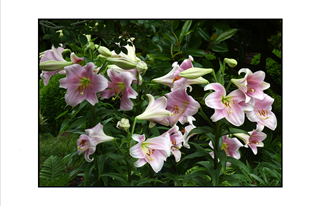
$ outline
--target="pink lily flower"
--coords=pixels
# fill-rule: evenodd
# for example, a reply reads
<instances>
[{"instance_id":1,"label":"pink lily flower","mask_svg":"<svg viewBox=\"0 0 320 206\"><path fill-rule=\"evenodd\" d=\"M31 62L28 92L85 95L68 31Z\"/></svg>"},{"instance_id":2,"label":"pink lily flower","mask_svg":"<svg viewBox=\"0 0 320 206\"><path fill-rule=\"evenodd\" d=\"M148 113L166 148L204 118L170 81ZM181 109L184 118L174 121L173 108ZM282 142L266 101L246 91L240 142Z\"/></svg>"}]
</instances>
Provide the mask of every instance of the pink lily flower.
<instances>
[{"instance_id":1,"label":"pink lily flower","mask_svg":"<svg viewBox=\"0 0 320 206\"><path fill-rule=\"evenodd\" d=\"M135 69L125 70L115 65L108 65L107 67L108 69L112 69L118 73L125 72L130 72L131 76L132 74L133 79L132 83L135 84L137 84L137 69ZM142 82L142 77L139 73L139 83L141 86Z\"/></svg>"},{"instance_id":2,"label":"pink lily flower","mask_svg":"<svg viewBox=\"0 0 320 206\"><path fill-rule=\"evenodd\" d=\"M191 116L195 114L196 114L200 106L200 104L196 101L189 95L187 95L185 87L180 89L177 89L169 93L165 94L165 95L168 99L167 110L171 111L172 113L169 119L170 125L171 126L175 125L178 121L182 124L186 123L187 122L192 123L193 120L196 120Z\"/></svg>"},{"instance_id":3,"label":"pink lily flower","mask_svg":"<svg viewBox=\"0 0 320 206\"><path fill-rule=\"evenodd\" d=\"M85 151L85 156L84 156L87 162L89 162L93 161L94 158L90 159L89 155L93 154L95 152L96 148L97 145L103 142L112 141L114 138L110 136L105 135L105 134L103 131L103 125L99 123L96 126L91 129L86 129L85 131L87 135L83 134L80 137L77 141L78 155L79 153L79 155Z\"/></svg>"},{"instance_id":4,"label":"pink lily flower","mask_svg":"<svg viewBox=\"0 0 320 206\"><path fill-rule=\"evenodd\" d=\"M224 135L223 137L222 135L223 141L221 149L225 151L227 156L230 156L235 158L236 159L240 159L241 156L239 150L240 147L243 147L243 144L236 138L229 138L228 135ZM209 143L209 146L213 149L214 149L211 140ZM210 152L209 154L214 158L214 152ZM227 162L226 166L230 166L232 164L228 162Z\"/></svg>"},{"instance_id":5,"label":"pink lily flower","mask_svg":"<svg viewBox=\"0 0 320 206\"><path fill-rule=\"evenodd\" d=\"M272 109L271 105L272 105L274 101L275 100L266 94L264 94L264 96L263 100L256 99L254 107L252 111L249 111L246 113L247 117L250 121L259 123L273 130L277 127L277 120L275 114L270 110Z\"/></svg>"},{"instance_id":6,"label":"pink lily flower","mask_svg":"<svg viewBox=\"0 0 320 206\"><path fill-rule=\"evenodd\" d=\"M245 99L245 95L239 90L232 91L227 97L226 92L224 87L218 83L212 83L207 85L204 90L212 89L216 91L207 96L205 100L205 104L209 107L215 109L215 113L211 116L212 121L215 122L225 117L229 122L236 126L239 126L243 124L245 118L244 114L244 110L249 111L253 109L253 105L244 103Z\"/></svg>"},{"instance_id":7,"label":"pink lily flower","mask_svg":"<svg viewBox=\"0 0 320 206\"><path fill-rule=\"evenodd\" d=\"M84 60L84 57L80 58L73 52L72 52L70 56L71 61L76 64L80 63L79 62Z\"/></svg>"},{"instance_id":8,"label":"pink lily flower","mask_svg":"<svg viewBox=\"0 0 320 206\"><path fill-rule=\"evenodd\" d=\"M162 169L164 162L166 159L170 154L171 143L169 139L162 136L154 137L155 138L150 138L145 141L145 135L143 134L144 135L133 134L132 138L136 141L138 142L138 143L130 148L130 155L135 158L139 159L133 164L137 167L141 167L147 163L149 163L153 170L157 173Z\"/></svg>"},{"instance_id":9,"label":"pink lily flower","mask_svg":"<svg viewBox=\"0 0 320 206\"><path fill-rule=\"evenodd\" d=\"M189 58L183 61L180 67L177 62L174 62L172 65L173 69L167 74L163 76L152 80L152 81L157 83L162 84L169 86L173 90L177 87L173 86L178 82L184 79L186 81L186 85L199 84L207 84L208 82L207 80L201 77L199 77L195 79L187 79L179 76L179 73L184 71L190 68L193 68L192 62L190 62L194 59L189 54Z\"/></svg>"},{"instance_id":10,"label":"pink lily flower","mask_svg":"<svg viewBox=\"0 0 320 206\"><path fill-rule=\"evenodd\" d=\"M251 98L253 98L261 100L264 98L263 91L264 90L269 88L270 84L263 81L265 77L265 73L262 71L258 71L252 74L251 70L247 69L240 69L238 73L242 73L242 72L246 73L245 77L240 79L231 79L232 82L244 93L246 98L245 102L247 103L249 102Z\"/></svg>"},{"instance_id":11,"label":"pink lily flower","mask_svg":"<svg viewBox=\"0 0 320 206\"><path fill-rule=\"evenodd\" d=\"M160 97L156 100L155 100L153 96L149 94L146 94L149 100L149 103L145 111L141 114L137 116L136 115L136 119L141 120L146 120L150 121L149 128L150 126L150 128L154 126L156 122L163 125L167 126L169 125L169 121L168 118L170 117L171 113L170 111L166 110L167 104L167 100L164 96Z\"/></svg>"},{"instance_id":12,"label":"pink lily flower","mask_svg":"<svg viewBox=\"0 0 320 206\"><path fill-rule=\"evenodd\" d=\"M67 92L65 96L66 103L74 107L81 103L85 99L93 105L99 102L95 93L100 92L107 88L108 84L108 80L104 77L93 72L95 65L90 62L86 66L82 67L81 65L76 64L66 67L65 68L66 74L66 78L60 79L60 87L67 89Z\"/></svg>"},{"instance_id":13,"label":"pink lily flower","mask_svg":"<svg viewBox=\"0 0 320 206\"><path fill-rule=\"evenodd\" d=\"M51 50L49 50L45 51L43 55L40 60L40 63L48 61L57 61L66 62L63 57L62 54L62 52L65 50L61 47L59 47L56 49L53 45ZM43 80L45 86L47 86L51 77L52 76L56 74L60 71L63 70L63 66L62 68L54 71L42 71L42 74L41 72L40 76Z\"/></svg>"},{"instance_id":14,"label":"pink lily flower","mask_svg":"<svg viewBox=\"0 0 320 206\"><path fill-rule=\"evenodd\" d=\"M132 109L134 104L133 103L130 99L135 99L138 94L135 90L132 89L131 84L133 79L132 75L128 72L124 72L118 73L116 72L112 69L108 69L107 72L111 82L107 80L108 82L108 88L105 90L101 92L101 99L105 98L107 99L115 95L118 97L121 93L122 95L120 109L125 110L123 111L128 111Z\"/></svg>"},{"instance_id":15,"label":"pink lily flower","mask_svg":"<svg viewBox=\"0 0 320 206\"><path fill-rule=\"evenodd\" d=\"M183 129L184 134L183 137L184 137L183 146L189 149L190 149L190 145L188 143L189 139L193 136L198 134L194 133L189 136L188 135L192 129L197 128L192 124L190 124L184 128Z\"/></svg>"},{"instance_id":16,"label":"pink lily flower","mask_svg":"<svg viewBox=\"0 0 320 206\"><path fill-rule=\"evenodd\" d=\"M179 149L182 147L182 144L184 140L184 137L180 131L178 126L174 125L172 128L160 136L162 136L168 138L172 144L171 147L171 153L174 155L176 163L177 162L179 162L181 158L181 153Z\"/></svg>"},{"instance_id":17,"label":"pink lily flower","mask_svg":"<svg viewBox=\"0 0 320 206\"><path fill-rule=\"evenodd\" d=\"M266 134L262 132L257 129L247 133L251 134L250 135L250 136L246 134L240 133L232 134L235 136L239 138L244 141L245 144L244 147L248 147L248 145L256 156L257 152L257 147L263 147L264 145L262 141L265 139L266 139L267 135Z\"/></svg>"}]
</instances>

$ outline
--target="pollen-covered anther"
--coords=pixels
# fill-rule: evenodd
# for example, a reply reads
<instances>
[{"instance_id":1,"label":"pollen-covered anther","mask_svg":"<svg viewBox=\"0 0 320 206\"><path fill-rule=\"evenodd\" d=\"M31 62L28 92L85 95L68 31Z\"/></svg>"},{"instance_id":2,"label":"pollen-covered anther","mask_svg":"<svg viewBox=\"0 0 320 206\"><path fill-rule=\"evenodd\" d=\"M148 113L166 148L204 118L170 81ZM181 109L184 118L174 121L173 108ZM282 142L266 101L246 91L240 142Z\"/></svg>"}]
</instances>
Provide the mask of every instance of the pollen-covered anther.
<instances>
[{"instance_id":1,"label":"pollen-covered anther","mask_svg":"<svg viewBox=\"0 0 320 206\"><path fill-rule=\"evenodd\" d=\"M259 115L258 116L260 119L265 120L269 118L270 117L265 115L269 115L268 114L267 110L260 109L262 110L258 110ZM263 118L264 116L266 118ZM262 115L263 117L261 117Z\"/></svg>"},{"instance_id":2,"label":"pollen-covered anther","mask_svg":"<svg viewBox=\"0 0 320 206\"><path fill-rule=\"evenodd\" d=\"M180 78L182 77L178 76L174 78L172 82L172 83L177 80L182 79Z\"/></svg>"},{"instance_id":3,"label":"pollen-covered anther","mask_svg":"<svg viewBox=\"0 0 320 206\"><path fill-rule=\"evenodd\" d=\"M185 128L183 126L181 132L184 133L185 133Z\"/></svg>"},{"instance_id":4,"label":"pollen-covered anther","mask_svg":"<svg viewBox=\"0 0 320 206\"><path fill-rule=\"evenodd\" d=\"M256 90L252 89L248 92L254 92Z\"/></svg>"},{"instance_id":5,"label":"pollen-covered anther","mask_svg":"<svg viewBox=\"0 0 320 206\"><path fill-rule=\"evenodd\" d=\"M79 145L81 146L85 146L86 140L83 139L83 141L82 139Z\"/></svg>"},{"instance_id":6,"label":"pollen-covered anther","mask_svg":"<svg viewBox=\"0 0 320 206\"><path fill-rule=\"evenodd\" d=\"M179 113L179 107L177 105L173 105L175 106L173 107L172 112L176 114Z\"/></svg>"}]
</instances>

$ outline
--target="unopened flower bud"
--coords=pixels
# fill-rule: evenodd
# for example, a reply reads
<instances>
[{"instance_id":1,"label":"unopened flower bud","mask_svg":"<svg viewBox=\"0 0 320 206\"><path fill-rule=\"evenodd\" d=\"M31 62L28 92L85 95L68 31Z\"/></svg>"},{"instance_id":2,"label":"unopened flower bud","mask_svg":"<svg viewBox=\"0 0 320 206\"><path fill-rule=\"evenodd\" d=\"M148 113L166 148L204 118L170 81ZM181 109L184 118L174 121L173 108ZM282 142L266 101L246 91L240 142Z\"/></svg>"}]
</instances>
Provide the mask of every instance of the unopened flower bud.
<instances>
[{"instance_id":1,"label":"unopened flower bud","mask_svg":"<svg viewBox=\"0 0 320 206\"><path fill-rule=\"evenodd\" d=\"M144 61L140 61L139 63L138 61L137 67L136 67L139 73L145 73L148 68L146 63Z\"/></svg>"},{"instance_id":2,"label":"unopened flower bud","mask_svg":"<svg viewBox=\"0 0 320 206\"><path fill-rule=\"evenodd\" d=\"M232 68L237 66L237 61L234 59L224 58L224 61Z\"/></svg>"},{"instance_id":3,"label":"unopened flower bud","mask_svg":"<svg viewBox=\"0 0 320 206\"><path fill-rule=\"evenodd\" d=\"M100 46L98 50L99 54L100 52L101 57L106 58L107 57L111 57L112 55L112 54L109 49L103 46ZM95 45L97 49L98 46L99 45Z\"/></svg>"},{"instance_id":4,"label":"unopened flower bud","mask_svg":"<svg viewBox=\"0 0 320 206\"><path fill-rule=\"evenodd\" d=\"M41 62L39 65L40 70L47 71L55 71L61 69L65 68L63 67L69 66L75 63L71 62L65 62L61 61L49 60L50 61Z\"/></svg>"},{"instance_id":5,"label":"unopened flower bud","mask_svg":"<svg viewBox=\"0 0 320 206\"><path fill-rule=\"evenodd\" d=\"M130 124L128 119L124 118L122 118L120 122L119 120L116 126L118 129L126 131L130 128Z\"/></svg>"},{"instance_id":6,"label":"unopened flower bud","mask_svg":"<svg viewBox=\"0 0 320 206\"><path fill-rule=\"evenodd\" d=\"M189 79L196 79L200 77L209 73L212 73L213 71L213 69L199 68L193 67L195 68L191 68L179 73L179 76L182 77Z\"/></svg>"},{"instance_id":7,"label":"unopened flower bud","mask_svg":"<svg viewBox=\"0 0 320 206\"><path fill-rule=\"evenodd\" d=\"M73 51L70 56L71 61L76 64L80 63L79 62L84 60L83 56L82 58L79 58Z\"/></svg>"}]
</instances>

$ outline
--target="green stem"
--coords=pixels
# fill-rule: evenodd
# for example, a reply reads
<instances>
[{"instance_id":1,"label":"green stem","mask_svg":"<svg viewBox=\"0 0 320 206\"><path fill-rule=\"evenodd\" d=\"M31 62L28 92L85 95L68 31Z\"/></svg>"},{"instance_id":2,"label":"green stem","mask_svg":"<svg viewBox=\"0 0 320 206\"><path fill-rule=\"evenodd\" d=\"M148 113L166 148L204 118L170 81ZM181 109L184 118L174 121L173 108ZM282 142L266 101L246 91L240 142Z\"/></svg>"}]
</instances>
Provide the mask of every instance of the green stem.
<instances>
[{"instance_id":1,"label":"green stem","mask_svg":"<svg viewBox=\"0 0 320 206\"><path fill-rule=\"evenodd\" d=\"M216 125L216 130L215 141L213 147L214 145L214 152L215 156L214 161L214 169L216 170L218 166L218 157L217 153L219 148L218 149L219 144L220 134L220 122L217 122Z\"/></svg>"},{"instance_id":2,"label":"green stem","mask_svg":"<svg viewBox=\"0 0 320 206\"><path fill-rule=\"evenodd\" d=\"M137 120L135 117L134 122L132 128L131 135L129 136L128 143L128 147L130 150L131 146L131 142L135 127L136 123L136 119Z\"/></svg>"},{"instance_id":3,"label":"green stem","mask_svg":"<svg viewBox=\"0 0 320 206\"><path fill-rule=\"evenodd\" d=\"M230 87L232 82L230 81L232 80L230 80L225 90L226 90L226 93L228 91L229 87Z\"/></svg>"},{"instance_id":4,"label":"green stem","mask_svg":"<svg viewBox=\"0 0 320 206\"><path fill-rule=\"evenodd\" d=\"M215 73L214 69L212 73L215 81L217 83L218 83Z\"/></svg>"},{"instance_id":5,"label":"green stem","mask_svg":"<svg viewBox=\"0 0 320 206\"><path fill-rule=\"evenodd\" d=\"M212 124L212 120L211 122L210 120L207 116L203 111L201 105L200 108L199 107L200 111L200 112L202 115L201 116L209 123L211 127L214 127L213 122Z\"/></svg>"},{"instance_id":6,"label":"green stem","mask_svg":"<svg viewBox=\"0 0 320 206\"><path fill-rule=\"evenodd\" d=\"M123 155L127 166L128 174L128 181L130 184L131 180L131 168L129 162L128 163L127 158L118 145L116 140L114 138L114 142L116 146L119 150L122 155Z\"/></svg>"}]
</instances>

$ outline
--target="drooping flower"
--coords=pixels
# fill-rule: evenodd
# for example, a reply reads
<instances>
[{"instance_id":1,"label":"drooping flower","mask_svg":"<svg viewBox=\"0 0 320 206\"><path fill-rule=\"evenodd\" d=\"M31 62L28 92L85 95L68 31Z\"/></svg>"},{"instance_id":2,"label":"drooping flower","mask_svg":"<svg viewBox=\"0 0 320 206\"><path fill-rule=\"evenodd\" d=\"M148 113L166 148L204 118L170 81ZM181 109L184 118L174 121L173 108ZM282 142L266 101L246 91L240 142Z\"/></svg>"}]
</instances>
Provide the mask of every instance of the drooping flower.
<instances>
[{"instance_id":1,"label":"drooping flower","mask_svg":"<svg viewBox=\"0 0 320 206\"><path fill-rule=\"evenodd\" d=\"M152 80L152 81L157 83L166 85L173 89L177 87L173 86L178 82L186 79L184 78L179 76L180 72L182 72L188 69L193 68L192 62L191 61L193 60L192 56L189 56L189 58L183 61L181 65L179 66L180 65L176 62L175 61L172 65L173 69L167 74L163 76ZM207 80L201 77L199 77L195 79L187 79L186 81L186 85L199 84L207 84L208 82Z\"/></svg>"},{"instance_id":2,"label":"drooping flower","mask_svg":"<svg viewBox=\"0 0 320 206\"><path fill-rule=\"evenodd\" d=\"M246 98L245 103L249 102L251 98L253 98L261 100L265 97L264 96L263 90L267 89L271 86L270 85L269 83L264 82L265 74L263 71L258 71L254 73L252 73L250 69L240 69L238 73L239 73L239 76L242 72L246 73L245 77L244 78L236 79L231 79L231 83L232 82L244 93Z\"/></svg>"},{"instance_id":3,"label":"drooping flower","mask_svg":"<svg viewBox=\"0 0 320 206\"><path fill-rule=\"evenodd\" d=\"M124 118L122 118L120 122L119 120L116 126L117 128L121 130L128 131L129 127L130 129L130 124L128 119Z\"/></svg>"},{"instance_id":4,"label":"drooping flower","mask_svg":"<svg viewBox=\"0 0 320 206\"><path fill-rule=\"evenodd\" d=\"M182 124L187 123L187 122L192 123L193 120L196 120L191 116L195 114L196 114L200 106L200 104L191 97L193 96L187 95L186 90L185 88L180 88L164 95L168 98L167 110L171 111L172 113L169 119L170 125L171 126L175 125L178 121Z\"/></svg>"},{"instance_id":5,"label":"drooping flower","mask_svg":"<svg viewBox=\"0 0 320 206\"><path fill-rule=\"evenodd\" d=\"M67 92L65 96L66 103L74 107L80 103L85 99L93 105L99 102L95 93L100 92L107 88L108 84L108 80L104 77L93 72L95 65L91 62L83 67L80 65L76 64L66 67L65 68L66 74L66 78L60 79L60 87L67 89Z\"/></svg>"},{"instance_id":6,"label":"drooping flower","mask_svg":"<svg viewBox=\"0 0 320 206\"><path fill-rule=\"evenodd\" d=\"M107 89L101 92L101 99L105 98L107 99L114 95L118 96L122 94L121 100L120 109L127 111L131 110L133 107L133 102L129 99L135 99L138 94L133 88L132 90L131 84L133 79L132 75L128 72L124 72L118 73L116 72L112 69L108 69L107 72L109 77L111 81L112 82L108 81L108 85Z\"/></svg>"},{"instance_id":7,"label":"drooping flower","mask_svg":"<svg viewBox=\"0 0 320 206\"><path fill-rule=\"evenodd\" d=\"M218 83L211 83L206 86L203 90L207 90L211 89L216 91L207 96L205 100L205 104L209 107L215 109L215 113L211 116L212 121L215 122L225 117L229 122L236 126L239 126L243 124L245 118L244 114L244 110L249 111L253 109L253 105L244 103L245 97L243 93L239 90L232 91L227 97L226 92L224 87Z\"/></svg>"},{"instance_id":8,"label":"drooping flower","mask_svg":"<svg viewBox=\"0 0 320 206\"><path fill-rule=\"evenodd\" d=\"M255 102L253 110L246 113L247 117L250 121L259 123L273 130L277 127L277 120L275 114L271 111L273 102L275 100L266 94L264 94L264 96L263 100L256 99Z\"/></svg>"},{"instance_id":9,"label":"drooping flower","mask_svg":"<svg viewBox=\"0 0 320 206\"><path fill-rule=\"evenodd\" d=\"M55 48L56 47L52 46L52 49L44 52L40 60L40 69L41 69L43 70L41 74L40 75L40 76L43 80L45 86L47 86L51 77L52 76L63 70L64 66L68 66L73 64L73 62L69 62L65 61L62 55L62 52L65 50L61 47ZM48 71L44 71L43 69L45 69Z\"/></svg>"},{"instance_id":10,"label":"drooping flower","mask_svg":"<svg viewBox=\"0 0 320 206\"><path fill-rule=\"evenodd\" d=\"M109 69L112 69L118 73L124 72L128 72L132 75L133 79L132 83L135 84L137 84L137 73L138 73L137 69L135 69L125 70L115 65L107 65L108 70ZM142 77L139 73L139 83L141 86L142 82Z\"/></svg>"},{"instance_id":11,"label":"drooping flower","mask_svg":"<svg viewBox=\"0 0 320 206\"><path fill-rule=\"evenodd\" d=\"M240 159L241 156L239 150L240 147L243 147L243 144L236 138L229 138L228 135L224 135L223 137L222 135L223 141L222 145L221 150L224 150L227 156L233 157L236 159ZM209 143L209 146L213 149L214 149L211 140ZM209 154L214 158L214 152L210 152ZM230 166L231 165L228 161L226 166Z\"/></svg>"},{"instance_id":12,"label":"drooping flower","mask_svg":"<svg viewBox=\"0 0 320 206\"><path fill-rule=\"evenodd\" d=\"M257 129L247 133L251 134L250 135L250 136L246 134L242 133L238 133L234 134L233 135L239 138L244 141L245 144L244 147L248 147L248 145L256 156L257 152L257 147L263 147L264 145L262 141L265 139L266 139L267 135L266 134L262 132Z\"/></svg>"},{"instance_id":13,"label":"drooping flower","mask_svg":"<svg viewBox=\"0 0 320 206\"><path fill-rule=\"evenodd\" d=\"M167 100L164 96L160 97L156 100L155 100L153 96L149 94L146 94L149 100L149 103L145 111L141 114L136 117L136 119L141 120L146 120L150 121L149 128L150 126L150 128L154 126L156 122L163 125L167 126L169 125L169 121L168 118L170 117L171 113L170 111L166 110L167 104Z\"/></svg>"},{"instance_id":14,"label":"drooping flower","mask_svg":"<svg viewBox=\"0 0 320 206\"><path fill-rule=\"evenodd\" d=\"M94 158L90 159L89 155L93 154L95 152L97 144L104 142L112 141L114 138L110 136L107 136L103 131L103 125L99 123L96 126L91 129L85 129L86 135L84 134L80 135L80 137L77 141L78 155L79 153L79 155L85 151L85 156L86 161L90 162L93 161Z\"/></svg>"},{"instance_id":15,"label":"drooping flower","mask_svg":"<svg viewBox=\"0 0 320 206\"><path fill-rule=\"evenodd\" d=\"M134 140L138 142L138 143L130 148L130 155L135 158L139 159L133 164L137 167L141 167L147 163L149 163L153 170L157 173L162 169L164 162L166 159L170 154L171 143L169 139L162 136L160 136L152 138L145 140L145 135L143 134L144 135L133 134L132 137Z\"/></svg>"},{"instance_id":16,"label":"drooping flower","mask_svg":"<svg viewBox=\"0 0 320 206\"><path fill-rule=\"evenodd\" d=\"M188 143L189 139L193 136L198 134L196 133L192 133L190 136L189 134L192 129L197 128L192 124L190 124L184 128L184 132L183 136L184 136L183 146L189 149L190 149L190 145Z\"/></svg>"},{"instance_id":17,"label":"drooping flower","mask_svg":"<svg viewBox=\"0 0 320 206\"><path fill-rule=\"evenodd\" d=\"M184 142L184 137L180 131L179 132L179 127L176 125L175 124L172 128L160 136L162 136L168 138L172 144L171 147L171 153L174 155L176 163L177 162L179 162L181 158L181 153L179 149L182 147L182 143Z\"/></svg>"}]
</instances>

